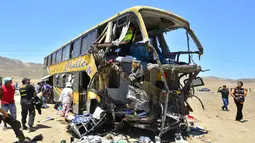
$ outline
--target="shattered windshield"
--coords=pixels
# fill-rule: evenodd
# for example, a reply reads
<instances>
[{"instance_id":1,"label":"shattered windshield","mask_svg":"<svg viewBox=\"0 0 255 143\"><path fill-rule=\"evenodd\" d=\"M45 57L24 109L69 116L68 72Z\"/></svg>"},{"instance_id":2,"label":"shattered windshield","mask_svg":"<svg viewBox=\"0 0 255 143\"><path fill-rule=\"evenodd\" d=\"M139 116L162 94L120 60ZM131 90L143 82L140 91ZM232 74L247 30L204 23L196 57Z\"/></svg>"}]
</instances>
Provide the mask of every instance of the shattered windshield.
<instances>
[{"instance_id":1,"label":"shattered windshield","mask_svg":"<svg viewBox=\"0 0 255 143\"><path fill-rule=\"evenodd\" d=\"M180 29L175 30L164 33L164 37L167 43L168 49L169 49L171 53L180 52L184 52L184 53L189 51L192 52L198 52L198 48L189 34L187 38L187 33L185 29L180 28ZM180 54L178 58L178 55L175 55L175 60L176 60L180 62L189 62L189 54ZM192 54L190 54L190 62L192 63L198 61L198 56L194 53ZM173 55L174 57L174 54Z\"/></svg>"},{"instance_id":2,"label":"shattered windshield","mask_svg":"<svg viewBox=\"0 0 255 143\"><path fill-rule=\"evenodd\" d=\"M192 32L192 39L191 37L186 31L186 30L189 26L188 22L182 19L175 15L170 15L159 11L155 11L143 10L141 13L143 20L145 24L148 35L150 39L150 44L154 46L159 56L160 60L163 64L170 64L174 63L181 64L187 64L194 63L193 61L192 54L199 54L198 49L196 45L193 40L195 36Z\"/></svg>"}]
</instances>

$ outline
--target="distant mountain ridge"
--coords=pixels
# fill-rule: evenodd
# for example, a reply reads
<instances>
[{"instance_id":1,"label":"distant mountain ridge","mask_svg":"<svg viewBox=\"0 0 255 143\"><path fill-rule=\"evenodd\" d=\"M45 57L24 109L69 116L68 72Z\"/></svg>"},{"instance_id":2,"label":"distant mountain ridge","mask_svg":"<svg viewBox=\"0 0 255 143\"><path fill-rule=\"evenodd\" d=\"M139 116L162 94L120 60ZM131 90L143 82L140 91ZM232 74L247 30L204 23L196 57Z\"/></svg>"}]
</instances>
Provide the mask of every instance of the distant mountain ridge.
<instances>
[{"instance_id":1,"label":"distant mountain ridge","mask_svg":"<svg viewBox=\"0 0 255 143\"><path fill-rule=\"evenodd\" d=\"M34 79L38 79L42 77L43 75L43 64L38 63L26 62L22 62L21 60L13 59L8 58L0 56L0 76L3 77L9 76L12 77L21 78L26 77ZM241 81L246 82L250 82L255 83L255 78L245 78L236 80L232 79L224 78L220 78L213 76L209 76L207 77L202 77L203 79L213 81L221 81L234 82Z\"/></svg>"},{"instance_id":2,"label":"distant mountain ridge","mask_svg":"<svg viewBox=\"0 0 255 143\"><path fill-rule=\"evenodd\" d=\"M43 76L43 64L28 62L23 62L19 60L15 59L12 59L0 56L0 76L5 77L7 76L17 78L21 78L26 77L34 79L37 79Z\"/></svg>"},{"instance_id":3,"label":"distant mountain ridge","mask_svg":"<svg viewBox=\"0 0 255 143\"><path fill-rule=\"evenodd\" d=\"M235 82L241 81L244 82L255 82L255 78L246 78L236 79L222 78L217 77L213 76L211 76L205 77L207 76L203 77L202 78L214 80L223 80Z\"/></svg>"}]
</instances>

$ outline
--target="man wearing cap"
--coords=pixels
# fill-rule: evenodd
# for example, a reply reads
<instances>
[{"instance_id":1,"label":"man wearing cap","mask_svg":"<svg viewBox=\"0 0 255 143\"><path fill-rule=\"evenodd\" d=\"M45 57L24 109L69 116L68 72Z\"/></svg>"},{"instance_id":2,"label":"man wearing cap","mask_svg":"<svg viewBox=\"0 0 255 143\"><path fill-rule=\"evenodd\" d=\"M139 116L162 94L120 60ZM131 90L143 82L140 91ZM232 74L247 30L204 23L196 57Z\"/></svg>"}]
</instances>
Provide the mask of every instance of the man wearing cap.
<instances>
[{"instance_id":1,"label":"man wearing cap","mask_svg":"<svg viewBox=\"0 0 255 143\"><path fill-rule=\"evenodd\" d=\"M35 110L34 106L32 102L32 98L36 95L36 92L34 88L30 83L30 80L28 78L24 78L22 81L22 85L19 90L20 91L21 101L21 113L22 117L21 121L23 130L26 130L27 128L26 123L26 119L29 112L29 122L28 120L29 131L33 131L34 130L33 127L35 115Z\"/></svg>"},{"instance_id":2,"label":"man wearing cap","mask_svg":"<svg viewBox=\"0 0 255 143\"><path fill-rule=\"evenodd\" d=\"M1 107L4 111L8 113L9 110L11 115L15 120L16 118L16 107L14 98L15 92L15 88L13 84L12 83L12 78L8 77L7 76L4 80L4 85L2 85L2 94L1 103ZM7 129L7 125L5 122L3 130L6 130Z\"/></svg>"}]
</instances>

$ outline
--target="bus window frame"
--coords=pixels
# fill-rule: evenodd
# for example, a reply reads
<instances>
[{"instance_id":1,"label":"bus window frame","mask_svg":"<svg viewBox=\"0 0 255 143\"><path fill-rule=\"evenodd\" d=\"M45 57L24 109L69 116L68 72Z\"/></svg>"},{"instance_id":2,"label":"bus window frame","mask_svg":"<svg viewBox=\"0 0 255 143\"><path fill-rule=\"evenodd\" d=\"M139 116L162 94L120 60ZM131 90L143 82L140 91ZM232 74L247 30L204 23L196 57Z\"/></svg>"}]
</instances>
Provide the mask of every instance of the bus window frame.
<instances>
[{"instance_id":1,"label":"bus window frame","mask_svg":"<svg viewBox=\"0 0 255 143\"><path fill-rule=\"evenodd\" d=\"M90 49L90 48L96 40L98 37L98 28L95 29L91 31L86 34L85 33L82 37L81 35L81 54L79 55L83 55L87 54ZM89 39L92 34L93 33L95 32L96 36L96 38L92 41L90 45L89 46L89 42L90 44ZM85 51L87 52L83 52L83 45L84 43L83 42L86 37L87 43L86 42L87 46L87 47Z\"/></svg>"},{"instance_id":2,"label":"bus window frame","mask_svg":"<svg viewBox=\"0 0 255 143\"><path fill-rule=\"evenodd\" d=\"M49 55L47 61L48 59L47 66L53 65L52 64L52 55L53 54Z\"/></svg>"},{"instance_id":3,"label":"bus window frame","mask_svg":"<svg viewBox=\"0 0 255 143\"><path fill-rule=\"evenodd\" d=\"M62 56L62 61L65 61L70 59L70 56L71 44L68 44L63 47ZM67 49L68 48L68 52L67 50L68 54L67 52L68 57L67 55L68 58L66 59L64 58L65 52L64 54L66 48Z\"/></svg>"},{"instance_id":4,"label":"bus window frame","mask_svg":"<svg viewBox=\"0 0 255 143\"><path fill-rule=\"evenodd\" d=\"M56 63L58 63L62 61L62 58L63 48L60 48L60 49L56 51ZM58 58L59 54L58 56L59 53L60 51L60 59L58 59L59 57Z\"/></svg>"},{"instance_id":5,"label":"bus window frame","mask_svg":"<svg viewBox=\"0 0 255 143\"><path fill-rule=\"evenodd\" d=\"M129 20L129 16L133 15L129 12L129 13L124 14L120 16L117 18L116 19L117 27L122 27L127 24ZM125 22L124 22L120 24L119 24L122 19L124 19L125 17ZM135 14L134 13L134 15L135 15ZM113 21L114 23L114 20Z\"/></svg>"},{"instance_id":6,"label":"bus window frame","mask_svg":"<svg viewBox=\"0 0 255 143\"><path fill-rule=\"evenodd\" d=\"M66 77L66 73L62 73L62 75L61 73L59 78L60 82L60 85L58 85L62 88L66 87L65 86L66 81L65 83Z\"/></svg>"},{"instance_id":7,"label":"bus window frame","mask_svg":"<svg viewBox=\"0 0 255 143\"><path fill-rule=\"evenodd\" d=\"M44 68L46 68L48 64L48 57L50 56L48 56L44 58Z\"/></svg>"},{"instance_id":8,"label":"bus window frame","mask_svg":"<svg viewBox=\"0 0 255 143\"><path fill-rule=\"evenodd\" d=\"M54 77L54 84L53 82L54 86L59 87L60 87L60 80L59 82L60 78L60 75L59 74L55 74Z\"/></svg>"},{"instance_id":9,"label":"bus window frame","mask_svg":"<svg viewBox=\"0 0 255 143\"><path fill-rule=\"evenodd\" d=\"M51 62L52 64L56 64L56 53L55 51L52 55ZM54 59L54 63L53 61Z\"/></svg>"},{"instance_id":10,"label":"bus window frame","mask_svg":"<svg viewBox=\"0 0 255 143\"><path fill-rule=\"evenodd\" d=\"M70 44L72 46L73 52L73 56L71 52L70 56L71 54L71 58L75 58L80 56L81 54L81 41L82 43L81 38L82 37L78 38ZM79 40L80 44L79 42L77 47L76 44ZM76 52L79 52L77 55Z\"/></svg>"}]
</instances>

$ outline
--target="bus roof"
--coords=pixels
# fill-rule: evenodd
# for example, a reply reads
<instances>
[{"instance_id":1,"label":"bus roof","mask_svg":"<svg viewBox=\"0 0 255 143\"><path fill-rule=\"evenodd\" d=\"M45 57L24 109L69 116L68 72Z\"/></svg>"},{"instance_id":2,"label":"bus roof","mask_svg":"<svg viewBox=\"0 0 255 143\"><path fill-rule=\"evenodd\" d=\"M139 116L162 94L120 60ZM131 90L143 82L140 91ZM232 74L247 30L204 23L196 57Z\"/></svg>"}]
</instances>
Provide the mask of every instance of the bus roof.
<instances>
[{"instance_id":1,"label":"bus roof","mask_svg":"<svg viewBox=\"0 0 255 143\"><path fill-rule=\"evenodd\" d=\"M110 18L109 18L102 22L80 34L80 35L76 37L64 44L59 48L58 48L48 55L46 57L52 54L60 49L65 46L74 41L80 37L93 30L99 27L100 26L101 26L118 17L121 15L131 12L135 13L135 14L139 13L140 10L147 10L156 11L158 12L167 14L173 16L178 19L187 24L188 27L189 25L188 21L187 21L181 17L171 12L157 8L153 7L145 6L135 6L130 8L129 8L115 15Z\"/></svg>"}]
</instances>

